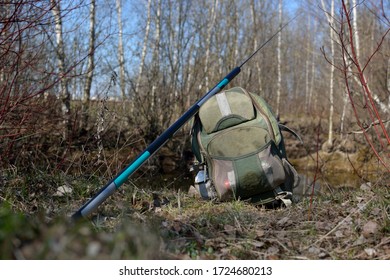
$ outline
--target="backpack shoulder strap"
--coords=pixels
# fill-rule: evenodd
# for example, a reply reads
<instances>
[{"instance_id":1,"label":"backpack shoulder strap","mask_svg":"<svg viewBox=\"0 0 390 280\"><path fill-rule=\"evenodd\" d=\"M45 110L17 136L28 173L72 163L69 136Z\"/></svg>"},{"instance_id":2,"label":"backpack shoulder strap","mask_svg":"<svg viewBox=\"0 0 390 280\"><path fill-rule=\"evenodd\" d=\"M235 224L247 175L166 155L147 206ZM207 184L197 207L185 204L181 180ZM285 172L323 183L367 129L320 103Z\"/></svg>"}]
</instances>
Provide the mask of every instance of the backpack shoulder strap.
<instances>
[{"instance_id":1,"label":"backpack shoulder strap","mask_svg":"<svg viewBox=\"0 0 390 280\"><path fill-rule=\"evenodd\" d=\"M192 140L191 143L192 147L191 147L194 154L198 162L202 163L203 161L203 157L201 154L199 143L197 138L199 133L201 129L201 124L198 113L197 115L196 113L193 119L193 123L191 131L191 136Z\"/></svg>"},{"instance_id":2,"label":"backpack shoulder strap","mask_svg":"<svg viewBox=\"0 0 390 280\"><path fill-rule=\"evenodd\" d=\"M298 134L298 133L293 130L290 128L284 125L285 124L278 123L279 127L281 130L289 132L291 134L297 138L302 144L304 143L302 139Z\"/></svg>"}]
</instances>

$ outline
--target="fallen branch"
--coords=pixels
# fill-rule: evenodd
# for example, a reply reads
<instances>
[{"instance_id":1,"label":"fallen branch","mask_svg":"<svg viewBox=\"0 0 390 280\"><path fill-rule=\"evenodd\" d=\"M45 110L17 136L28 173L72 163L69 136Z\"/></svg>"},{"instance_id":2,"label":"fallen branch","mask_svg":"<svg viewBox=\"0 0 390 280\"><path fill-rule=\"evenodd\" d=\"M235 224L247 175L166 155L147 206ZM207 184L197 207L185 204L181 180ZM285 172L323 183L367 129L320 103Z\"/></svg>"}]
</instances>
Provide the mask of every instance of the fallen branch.
<instances>
[{"instance_id":1,"label":"fallen branch","mask_svg":"<svg viewBox=\"0 0 390 280\"><path fill-rule=\"evenodd\" d=\"M373 122L367 126L363 127L364 129L352 131L347 133L348 134L362 134L366 132L371 128L374 126L379 125L380 125L382 124L378 121L380 120L377 120ZM390 120L385 120L387 121L382 121L383 124L390 122Z\"/></svg>"}]
</instances>

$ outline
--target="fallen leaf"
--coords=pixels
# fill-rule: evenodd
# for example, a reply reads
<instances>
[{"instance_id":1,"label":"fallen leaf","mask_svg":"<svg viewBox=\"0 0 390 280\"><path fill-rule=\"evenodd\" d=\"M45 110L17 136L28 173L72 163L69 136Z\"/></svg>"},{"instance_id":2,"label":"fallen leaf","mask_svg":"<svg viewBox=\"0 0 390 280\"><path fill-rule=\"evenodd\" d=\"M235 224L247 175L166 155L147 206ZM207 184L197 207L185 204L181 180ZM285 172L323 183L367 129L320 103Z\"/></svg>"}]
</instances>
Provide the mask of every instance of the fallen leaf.
<instances>
[{"instance_id":1,"label":"fallen leaf","mask_svg":"<svg viewBox=\"0 0 390 280\"><path fill-rule=\"evenodd\" d=\"M319 255L321 252L322 251L318 248L314 247L310 247L308 250L308 252L315 255Z\"/></svg>"},{"instance_id":2,"label":"fallen leaf","mask_svg":"<svg viewBox=\"0 0 390 280\"><path fill-rule=\"evenodd\" d=\"M284 217L278 221L277 224L279 226L281 226L288 225L290 221L291 224L290 218L288 217Z\"/></svg>"},{"instance_id":3,"label":"fallen leaf","mask_svg":"<svg viewBox=\"0 0 390 280\"><path fill-rule=\"evenodd\" d=\"M61 197L65 195L73 193L72 192L72 188L70 188L70 187L66 185L61 185L63 186L58 187L56 193L55 192L54 196Z\"/></svg>"},{"instance_id":4,"label":"fallen leaf","mask_svg":"<svg viewBox=\"0 0 390 280\"><path fill-rule=\"evenodd\" d=\"M323 259L329 256L329 254L325 252L322 252L318 254L318 257L321 259Z\"/></svg>"},{"instance_id":5,"label":"fallen leaf","mask_svg":"<svg viewBox=\"0 0 390 280\"><path fill-rule=\"evenodd\" d=\"M256 230L255 232L257 237L263 237L265 234L264 230Z\"/></svg>"},{"instance_id":6,"label":"fallen leaf","mask_svg":"<svg viewBox=\"0 0 390 280\"><path fill-rule=\"evenodd\" d=\"M367 242L367 239L362 235L358 236L360 237L352 244L356 246L361 245Z\"/></svg>"},{"instance_id":7,"label":"fallen leaf","mask_svg":"<svg viewBox=\"0 0 390 280\"><path fill-rule=\"evenodd\" d=\"M323 222L319 221L317 222L316 222L315 226L317 230L323 231L327 231L331 230L332 226L331 223L327 222Z\"/></svg>"},{"instance_id":8,"label":"fallen leaf","mask_svg":"<svg viewBox=\"0 0 390 280\"><path fill-rule=\"evenodd\" d=\"M219 250L221 251L220 252L224 255L230 254L230 249L228 248L223 248Z\"/></svg>"},{"instance_id":9,"label":"fallen leaf","mask_svg":"<svg viewBox=\"0 0 390 280\"><path fill-rule=\"evenodd\" d=\"M257 248L261 248L266 244L264 242L258 241L254 241L253 240L252 245Z\"/></svg>"},{"instance_id":10,"label":"fallen leaf","mask_svg":"<svg viewBox=\"0 0 390 280\"><path fill-rule=\"evenodd\" d=\"M379 207L376 207L372 209L371 212L372 215L376 216L380 215L382 211Z\"/></svg>"},{"instance_id":11,"label":"fallen leaf","mask_svg":"<svg viewBox=\"0 0 390 280\"><path fill-rule=\"evenodd\" d=\"M364 250L366 254L370 257L374 257L376 254L376 250L373 248L365 248Z\"/></svg>"},{"instance_id":12,"label":"fallen leaf","mask_svg":"<svg viewBox=\"0 0 390 280\"><path fill-rule=\"evenodd\" d=\"M272 246L268 248L267 253L270 255L275 255L279 253L279 248L275 246Z\"/></svg>"},{"instance_id":13,"label":"fallen leaf","mask_svg":"<svg viewBox=\"0 0 390 280\"><path fill-rule=\"evenodd\" d=\"M365 191L370 191L371 189L371 184L369 181L368 183L364 183L360 186L360 190Z\"/></svg>"},{"instance_id":14,"label":"fallen leaf","mask_svg":"<svg viewBox=\"0 0 390 280\"><path fill-rule=\"evenodd\" d=\"M229 225L225 225L224 228L224 232L229 235L235 235L236 233L236 228L233 226Z\"/></svg>"},{"instance_id":15,"label":"fallen leaf","mask_svg":"<svg viewBox=\"0 0 390 280\"><path fill-rule=\"evenodd\" d=\"M368 238L378 233L378 224L376 222L372 221L368 221L363 227L362 232L363 236L367 238Z\"/></svg>"}]
</instances>

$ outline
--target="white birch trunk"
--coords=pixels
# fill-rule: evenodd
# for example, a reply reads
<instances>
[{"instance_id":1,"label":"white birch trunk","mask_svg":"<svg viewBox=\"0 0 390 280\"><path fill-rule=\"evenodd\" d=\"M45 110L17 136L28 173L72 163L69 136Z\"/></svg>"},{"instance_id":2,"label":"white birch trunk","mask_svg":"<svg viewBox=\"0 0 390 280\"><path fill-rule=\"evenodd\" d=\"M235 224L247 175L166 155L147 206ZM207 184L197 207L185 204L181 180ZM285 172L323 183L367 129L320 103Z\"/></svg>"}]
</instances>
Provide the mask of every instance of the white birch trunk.
<instances>
[{"instance_id":1,"label":"white birch trunk","mask_svg":"<svg viewBox=\"0 0 390 280\"><path fill-rule=\"evenodd\" d=\"M125 64L124 57L123 38L123 34L122 13L122 7L121 0L116 0L117 17L119 33L118 36L118 52L119 70L120 86L120 90L122 99L123 101L126 97L125 86Z\"/></svg>"},{"instance_id":2,"label":"white birch trunk","mask_svg":"<svg viewBox=\"0 0 390 280\"><path fill-rule=\"evenodd\" d=\"M357 2L356 0L352 0L353 18L352 23L354 32L355 46L357 58L360 59L360 40L358 27L357 23L358 21L358 17Z\"/></svg>"},{"instance_id":3,"label":"white birch trunk","mask_svg":"<svg viewBox=\"0 0 390 280\"><path fill-rule=\"evenodd\" d=\"M315 52L316 54L314 47L312 47L311 52L312 50L311 67L311 78L309 96L309 109L312 108L312 103L314 103L314 108L316 108L317 104L317 93L314 97L314 102L312 102L313 98L314 87L315 73ZM315 20L313 23L313 33L316 34L317 32L317 23ZM312 41L312 46L315 46L315 36L313 36Z\"/></svg>"},{"instance_id":4,"label":"white birch trunk","mask_svg":"<svg viewBox=\"0 0 390 280\"><path fill-rule=\"evenodd\" d=\"M343 108L341 116L340 125L340 130L342 137L344 133L344 128L345 118L349 101L348 94L347 92L344 93L343 102ZM349 57L344 54L344 58L342 58L346 61L348 61L347 64L349 65L347 70L348 76L347 74L347 79L349 79L351 74L352 74L352 64ZM345 47L347 48L346 52L349 53L351 53L351 49L349 44ZM356 15L356 9L355 5L353 6L354 14L353 18L355 19ZM348 0L346 0L345 3L347 7L348 10L350 6ZM345 40L348 40L346 37ZM356 26L354 25L353 25L354 27Z\"/></svg>"},{"instance_id":5,"label":"white birch trunk","mask_svg":"<svg viewBox=\"0 0 390 280\"><path fill-rule=\"evenodd\" d=\"M140 64L139 63L138 75L135 88L135 94L138 94L139 89L143 73L143 71L146 55L147 54L148 40L150 28L151 20L151 4L152 0L148 0L147 15L147 20L145 29L145 33L144 37L142 50Z\"/></svg>"},{"instance_id":6,"label":"white birch trunk","mask_svg":"<svg viewBox=\"0 0 390 280\"><path fill-rule=\"evenodd\" d=\"M60 79L61 77L60 83L61 91L60 96L62 103L62 111L64 119L64 130L63 134L65 139L69 139L69 134L71 130L70 115L71 111L70 104L70 95L68 87L68 80L66 76L65 55L63 39L62 23L60 2L53 0L51 0L52 10L55 22L56 46L56 54L59 73Z\"/></svg>"},{"instance_id":7,"label":"white birch trunk","mask_svg":"<svg viewBox=\"0 0 390 280\"><path fill-rule=\"evenodd\" d=\"M281 72L281 48L282 32L279 32L278 36L277 55L277 91L276 110L276 116L279 116L280 112L280 107L281 87L281 83L282 79ZM278 12L279 16L279 28L283 27L282 26L282 22L283 18L282 19L283 13L283 8L282 10L283 1L279 0Z\"/></svg>"},{"instance_id":8,"label":"white birch trunk","mask_svg":"<svg viewBox=\"0 0 390 280\"><path fill-rule=\"evenodd\" d=\"M310 56L308 55L306 55L305 68L305 111L308 112L309 108L310 99L309 92L309 78ZM308 29L307 36L307 44L306 49L307 47L307 51L309 54L311 44L310 43L310 38L309 34L310 26L310 16L308 13L307 24L307 31Z\"/></svg>"},{"instance_id":9,"label":"white birch trunk","mask_svg":"<svg viewBox=\"0 0 390 280\"><path fill-rule=\"evenodd\" d=\"M157 4L156 23L155 37L153 55L153 62L154 67L153 71L157 74L159 70L159 63L160 65L159 58L160 39L161 35L161 15L162 7L161 0L159 0ZM156 101L156 90L157 86L156 85L156 81L154 80L153 82L151 96L151 111L154 111L154 109ZM158 77L154 77L152 78L156 78Z\"/></svg>"},{"instance_id":10,"label":"white birch trunk","mask_svg":"<svg viewBox=\"0 0 390 280\"><path fill-rule=\"evenodd\" d=\"M232 16L232 21L233 27L232 25L233 34L232 38L233 44L233 55L232 62L233 60L233 65L237 65L238 64L238 60L239 50L238 52L239 46L239 35L238 37L239 31L239 24L238 20L239 16L237 7L235 2L233 2L234 8L234 13Z\"/></svg>"},{"instance_id":11,"label":"white birch trunk","mask_svg":"<svg viewBox=\"0 0 390 280\"><path fill-rule=\"evenodd\" d=\"M332 28L333 26L334 28L334 0L331 0L331 11L329 16L329 14L325 12L326 17L327 17L329 24L329 29L331 48L331 63L329 87L329 117L328 122L329 120L328 131L328 138L327 142L330 147L332 147L333 143L333 126L334 104L334 70L335 72L334 63L334 54L335 56L334 48L335 50L334 43L334 32ZM326 11L324 0L321 0L322 7L324 11Z\"/></svg>"},{"instance_id":12,"label":"white birch trunk","mask_svg":"<svg viewBox=\"0 0 390 280\"><path fill-rule=\"evenodd\" d=\"M360 35L357 22L359 17L357 9L358 4L356 0L352 0L353 13L352 24L353 29L354 33L354 40L356 55L357 59L360 60ZM374 100L379 106L380 109L386 114L390 113L390 106L388 106L382 102L376 93L372 91L368 84L367 83L367 88L371 93ZM356 75L354 75L354 79L356 83L357 83L359 87L361 86L361 82L360 81ZM375 40L373 36L375 33L373 29L372 34L371 42L375 42ZM375 44L373 44L374 46L372 51L375 52L374 48L376 48ZM363 72L362 74L364 76L365 76ZM367 81L366 77L364 79Z\"/></svg>"},{"instance_id":13,"label":"white birch trunk","mask_svg":"<svg viewBox=\"0 0 390 280\"><path fill-rule=\"evenodd\" d=\"M82 103L82 121L81 128L87 129L88 121L88 114L92 83L94 71L94 60L95 38L95 0L91 0L90 7L90 28L89 39L88 58L88 62L86 80L83 96Z\"/></svg>"},{"instance_id":14,"label":"white birch trunk","mask_svg":"<svg viewBox=\"0 0 390 280\"><path fill-rule=\"evenodd\" d=\"M345 119L348 103L349 97L348 99L348 94L346 93L344 94L343 103L343 108L340 123L341 121L340 127L340 131L342 136L344 133L344 125Z\"/></svg>"},{"instance_id":15,"label":"white birch trunk","mask_svg":"<svg viewBox=\"0 0 390 280\"><path fill-rule=\"evenodd\" d=\"M387 85L388 101L388 106L386 107L390 108L390 58L388 59L387 72Z\"/></svg>"},{"instance_id":16,"label":"white birch trunk","mask_svg":"<svg viewBox=\"0 0 390 280\"><path fill-rule=\"evenodd\" d=\"M194 65L194 58L190 55L193 53L194 47L194 39L191 40L191 45L188 53L185 66L188 69L185 71L187 74L187 78L186 95L187 93L186 103L185 107L188 108L191 106L191 92L190 94L192 79L192 74L193 72L191 68L191 65Z\"/></svg>"},{"instance_id":17,"label":"white birch trunk","mask_svg":"<svg viewBox=\"0 0 390 280\"><path fill-rule=\"evenodd\" d=\"M253 41L254 45L253 50L256 50L258 47L258 38L257 40L258 27L256 13L256 2L257 1L253 0L250 2L251 8L251 13L253 25L253 29L252 31L254 35ZM262 70L260 64L260 60L258 59L256 59L255 66L257 71L256 76L257 74L258 80L259 91L261 94L262 90ZM248 71L250 71L250 69L248 66Z\"/></svg>"},{"instance_id":18,"label":"white birch trunk","mask_svg":"<svg viewBox=\"0 0 390 280\"><path fill-rule=\"evenodd\" d=\"M390 109L390 58L388 59L387 72L387 90L389 95L388 96L388 106Z\"/></svg>"},{"instance_id":19,"label":"white birch trunk","mask_svg":"<svg viewBox=\"0 0 390 280\"><path fill-rule=\"evenodd\" d=\"M370 89L369 84L367 84L367 87L370 92L371 92L372 96L375 101L379 106L380 109L386 114L390 114L390 106L387 105L381 101L377 94ZM357 51L356 56L357 54L358 59L360 58L359 39L360 39L357 28L356 30L355 28L356 35L355 36L356 40L355 43ZM374 52L376 47L377 47L375 44L375 36L374 38L375 30L375 21L374 23L372 33L371 41L373 44L372 52ZM357 10L355 7L355 18L357 15ZM355 80L359 81L359 85L361 85L360 81L357 79ZM389 97L389 105L390 103L390 95ZM363 78L367 81L366 77ZM356 29L357 27L357 22L356 24ZM365 76L364 74L363 72L363 76ZM353 1L356 2L356 0Z\"/></svg>"},{"instance_id":20,"label":"white birch trunk","mask_svg":"<svg viewBox=\"0 0 390 280\"><path fill-rule=\"evenodd\" d=\"M210 19L211 17L210 23L209 21L206 37L206 41L205 46L206 50L205 56L204 75L205 75L204 82L205 88L207 89L209 88L208 71L211 47L211 41L212 33L216 18L216 10L218 6L218 0L215 0L211 10L211 14ZM199 89L202 90L202 88Z\"/></svg>"},{"instance_id":21,"label":"white birch trunk","mask_svg":"<svg viewBox=\"0 0 390 280\"><path fill-rule=\"evenodd\" d=\"M335 61L334 57L335 55L334 36L334 32L330 27L331 48L332 63L331 67L330 88L329 98L330 102L329 126L328 144L333 146L333 125L334 105L334 75L335 69L334 65ZM334 13L335 15L334 6L334 0L332 0L331 3L331 19L330 23L332 27L334 24Z\"/></svg>"}]
</instances>

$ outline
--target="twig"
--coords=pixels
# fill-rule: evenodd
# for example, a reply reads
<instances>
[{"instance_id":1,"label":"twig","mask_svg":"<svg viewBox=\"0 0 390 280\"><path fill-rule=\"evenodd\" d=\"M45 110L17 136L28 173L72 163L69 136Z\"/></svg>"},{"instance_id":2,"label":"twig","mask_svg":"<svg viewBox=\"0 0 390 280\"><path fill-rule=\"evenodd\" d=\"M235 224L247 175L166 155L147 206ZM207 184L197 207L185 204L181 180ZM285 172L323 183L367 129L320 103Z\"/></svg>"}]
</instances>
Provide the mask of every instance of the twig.
<instances>
[{"instance_id":1,"label":"twig","mask_svg":"<svg viewBox=\"0 0 390 280\"><path fill-rule=\"evenodd\" d=\"M360 211L364 210L369 203L374 199L372 198L364 204L361 208L358 208L347 216L342 220L332 229L327 233L318 239L313 243L309 246L306 247L305 250L321 242L327 237L337 230L343 223L353 215Z\"/></svg>"},{"instance_id":2,"label":"twig","mask_svg":"<svg viewBox=\"0 0 390 280\"><path fill-rule=\"evenodd\" d=\"M292 251L288 248L281 242L277 239L264 239L269 241L271 242L278 243L285 251L290 252Z\"/></svg>"}]
</instances>

